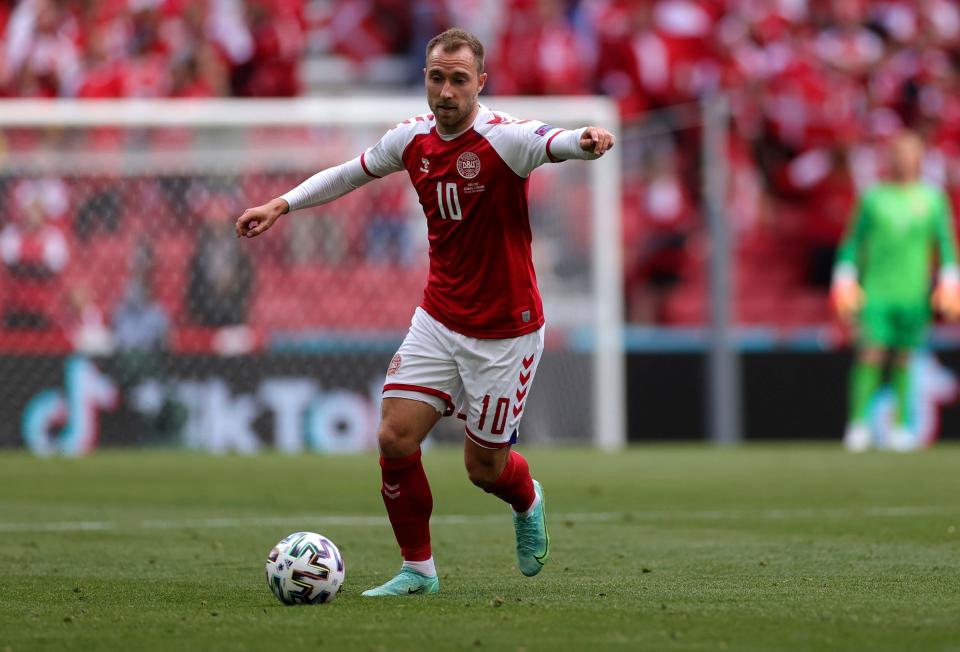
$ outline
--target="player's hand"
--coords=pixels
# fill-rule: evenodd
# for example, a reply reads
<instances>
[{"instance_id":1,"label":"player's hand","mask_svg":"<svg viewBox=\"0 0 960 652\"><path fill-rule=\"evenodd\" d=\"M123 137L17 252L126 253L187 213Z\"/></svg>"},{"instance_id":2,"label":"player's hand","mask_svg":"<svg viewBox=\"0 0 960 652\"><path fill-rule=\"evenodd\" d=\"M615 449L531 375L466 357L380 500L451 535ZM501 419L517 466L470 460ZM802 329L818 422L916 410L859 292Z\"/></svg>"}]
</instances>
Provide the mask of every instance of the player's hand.
<instances>
[{"instance_id":1,"label":"player's hand","mask_svg":"<svg viewBox=\"0 0 960 652\"><path fill-rule=\"evenodd\" d=\"M610 132L602 128L593 126L589 126L583 132L580 139L580 146L582 150L594 153L598 156L602 155L613 147L615 143L614 135Z\"/></svg>"},{"instance_id":2,"label":"player's hand","mask_svg":"<svg viewBox=\"0 0 960 652\"><path fill-rule=\"evenodd\" d=\"M863 289L854 278L835 280L831 288L831 302L839 317L843 320L848 321L853 319L862 308L865 302L865 295Z\"/></svg>"},{"instance_id":3,"label":"player's hand","mask_svg":"<svg viewBox=\"0 0 960 652\"><path fill-rule=\"evenodd\" d=\"M955 321L960 318L960 282L954 279L946 279L938 281L931 299L934 309L938 311L947 319L951 321Z\"/></svg>"},{"instance_id":4,"label":"player's hand","mask_svg":"<svg viewBox=\"0 0 960 652\"><path fill-rule=\"evenodd\" d=\"M251 238L259 235L271 228L280 216L289 210L289 204L283 198L277 198L263 205L246 209L236 222L236 236Z\"/></svg>"}]
</instances>

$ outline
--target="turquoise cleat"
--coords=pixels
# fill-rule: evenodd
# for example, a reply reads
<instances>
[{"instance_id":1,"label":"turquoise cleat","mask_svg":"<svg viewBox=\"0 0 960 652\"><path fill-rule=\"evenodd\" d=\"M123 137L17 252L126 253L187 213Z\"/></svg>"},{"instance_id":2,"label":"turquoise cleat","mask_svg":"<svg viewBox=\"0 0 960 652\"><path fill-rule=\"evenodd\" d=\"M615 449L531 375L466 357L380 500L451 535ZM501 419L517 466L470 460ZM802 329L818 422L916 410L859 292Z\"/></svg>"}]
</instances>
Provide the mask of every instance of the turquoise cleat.
<instances>
[{"instance_id":1,"label":"turquoise cleat","mask_svg":"<svg viewBox=\"0 0 960 652\"><path fill-rule=\"evenodd\" d=\"M437 576L427 576L409 568L403 568L396 576L382 585L363 592L361 596L368 597L397 596L434 594L439 592L439 580Z\"/></svg>"},{"instance_id":2,"label":"turquoise cleat","mask_svg":"<svg viewBox=\"0 0 960 652\"><path fill-rule=\"evenodd\" d=\"M540 482L533 481L535 491L540 500L538 506L525 517L520 517L514 513L518 567L523 575L531 577L539 573L549 556L549 536L546 525L544 496Z\"/></svg>"}]
</instances>

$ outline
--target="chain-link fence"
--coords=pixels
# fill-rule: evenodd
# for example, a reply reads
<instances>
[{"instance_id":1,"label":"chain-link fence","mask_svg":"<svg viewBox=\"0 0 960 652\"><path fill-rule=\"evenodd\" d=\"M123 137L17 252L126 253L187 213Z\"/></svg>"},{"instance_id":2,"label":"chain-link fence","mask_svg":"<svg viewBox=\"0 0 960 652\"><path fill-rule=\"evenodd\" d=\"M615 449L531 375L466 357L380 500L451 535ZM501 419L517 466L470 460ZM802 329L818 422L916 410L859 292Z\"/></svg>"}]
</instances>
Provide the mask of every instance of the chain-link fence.
<instances>
[{"instance_id":1,"label":"chain-link fence","mask_svg":"<svg viewBox=\"0 0 960 652\"><path fill-rule=\"evenodd\" d=\"M143 444L248 451L271 445L284 449L355 450L372 447L384 371L408 325L427 277L426 224L406 174L392 175L324 206L284 216L270 234L251 241L234 236L234 221L244 208L276 197L320 169L354 157L377 140L398 118L383 106L379 116L357 125L306 119L303 124L261 124L230 113L229 126L192 126L186 117L173 127L111 124L112 113L76 125L12 125L2 131L6 152L0 192L5 210L0 220L0 386L5 397L0 440L6 447L26 442L37 451L84 451L98 439L108 445ZM546 166L534 173L530 186L535 260L548 318L547 349L524 423L525 441L590 441L594 438L595 250L593 246L594 180L582 161ZM437 436L461 437L456 419ZM138 110L134 104L116 115L128 118Z\"/></svg>"}]
</instances>

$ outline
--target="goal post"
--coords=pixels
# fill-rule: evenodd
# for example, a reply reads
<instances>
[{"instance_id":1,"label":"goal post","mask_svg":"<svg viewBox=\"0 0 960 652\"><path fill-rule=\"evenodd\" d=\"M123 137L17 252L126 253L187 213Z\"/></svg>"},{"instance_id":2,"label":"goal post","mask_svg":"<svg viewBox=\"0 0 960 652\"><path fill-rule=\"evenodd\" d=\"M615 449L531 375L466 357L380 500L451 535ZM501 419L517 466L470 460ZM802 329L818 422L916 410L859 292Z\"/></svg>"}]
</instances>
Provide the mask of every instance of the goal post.
<instances>
[{"instance_id":1,"label":"goal post","mask_svg":"<svg viewBox=\"0 0 960 652\"><path fill-rule=\"evenodd\" d=\"M73 232L82 220L95 221L124 201L119 219L136 225L117 228L126 235L68 237L73 256L61 279L66 285L72 272L99 287L109 267L94 273L83 261L114 259L114 289L97 294L106 331L124 292L120 287L137 266L135 249L120 243L124 237L166 251L164 228L193 229L201 218L162 217L198 195L212 205L227 192L216 176L244 185L243 202L263 202L317 170L351 158L399 121L428 111L423 97L406 95L252 100L6 100L0 104L0 157L4 165L3 197L13 203L53 178L66 187L67 200L88 203L64 209L59 228ZM624 342L621 158L617 146L595 162L572 161L534 171L531 184L535 260L544 298L547 326L547 351L524 427L526 441L590 444L613 451L627 442ZM212 335L192 322L180 302L195 269L172 261L198 253L192 242L171 253L152 254L171 269L168 280L179 287L157 289L167 303L175 353L197 355L196 366L178 375L200 383L210 356L238 362L237 354L307 356L300 369L309 369L309 356L331 351L342 359L324 359L324 385L333 386L339 363L348 374L351 356L368 349L382 355L402 333L377 302L395 300L402 292L371 287L394 270L419 265L420 288L425 278L425 242L402 242L402 260L380 267L373 252L383 241L395 246L397 223L409 231L404 238L424 240L425 227L414 200L393 198L394 184L375 197L378 223L356 227L335 223L358 211L356 199L329 210L330 219L287 238L282 246L256 242L257 272L284 287L258 290L251 312L265 315L252 335L242 328L217 327ZM601 97L486 97L481 100L495 110L564 127L600 125L619 135L619 116L615 102ZM0 358L16 359L22 353L88 353L95 361L115 356L116 342L98 348L67 332L68 352L51 333L12 332L0 322ZM332 407L304 416L339 423ZM283 292L298 283L309 288L285 304ZM337 270L344 257L361 261L350 275ZM295 437L302 428L289 425L276 439ZM265 400L263 387L250 386L245 394ZM138 385L135 400L149 403L149 391ZM411 311L418 298L407 288L403 297ZM308 311L320 304L321 319L313 324ZM320 255L308 249L313 247L345 248ZM0 386L19 382L7 373L0 375ZM105 179L114 185L93 203ZM351 310L363 311L363 324L353 320ZM275 377L293 377L281 364ZM0 446L8 443L10 432L0 432ZM273 273L270 262L283 266L284 274ZM29 344L33 335L51 345ZM354 381L356 387L372 384L368 379ZM154 271L154 278L164 279L164 270ZM273 416L275 429L285 418ZM73 293L61 288L61 299ZM76 324L77 314L64 322Z\"/></svg>"}]
</instances>

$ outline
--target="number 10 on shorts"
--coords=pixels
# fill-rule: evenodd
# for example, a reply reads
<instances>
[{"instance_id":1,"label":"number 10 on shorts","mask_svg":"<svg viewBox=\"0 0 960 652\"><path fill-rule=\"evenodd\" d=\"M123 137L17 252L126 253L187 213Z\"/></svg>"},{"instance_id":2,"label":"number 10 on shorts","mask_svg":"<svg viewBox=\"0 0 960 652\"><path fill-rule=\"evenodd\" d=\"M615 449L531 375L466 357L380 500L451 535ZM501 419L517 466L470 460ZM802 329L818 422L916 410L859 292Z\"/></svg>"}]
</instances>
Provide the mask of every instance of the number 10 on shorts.
<instances>
[{"instance_id":1,"label":"number 10 on shorts","mask_svg":"<svg viewBox=\"0 0 960 652\"><path fill-rule=\"evenodd\" d=\"M510 406L510 399L505 397L501 397L497 399L490 432L494 435L500 435L504 433ZM482 404L482 409L478 424L479 429L483 430L490 410L490 406L492 399L491 395L485 395Z\"/></svg>"}]
</instances>

